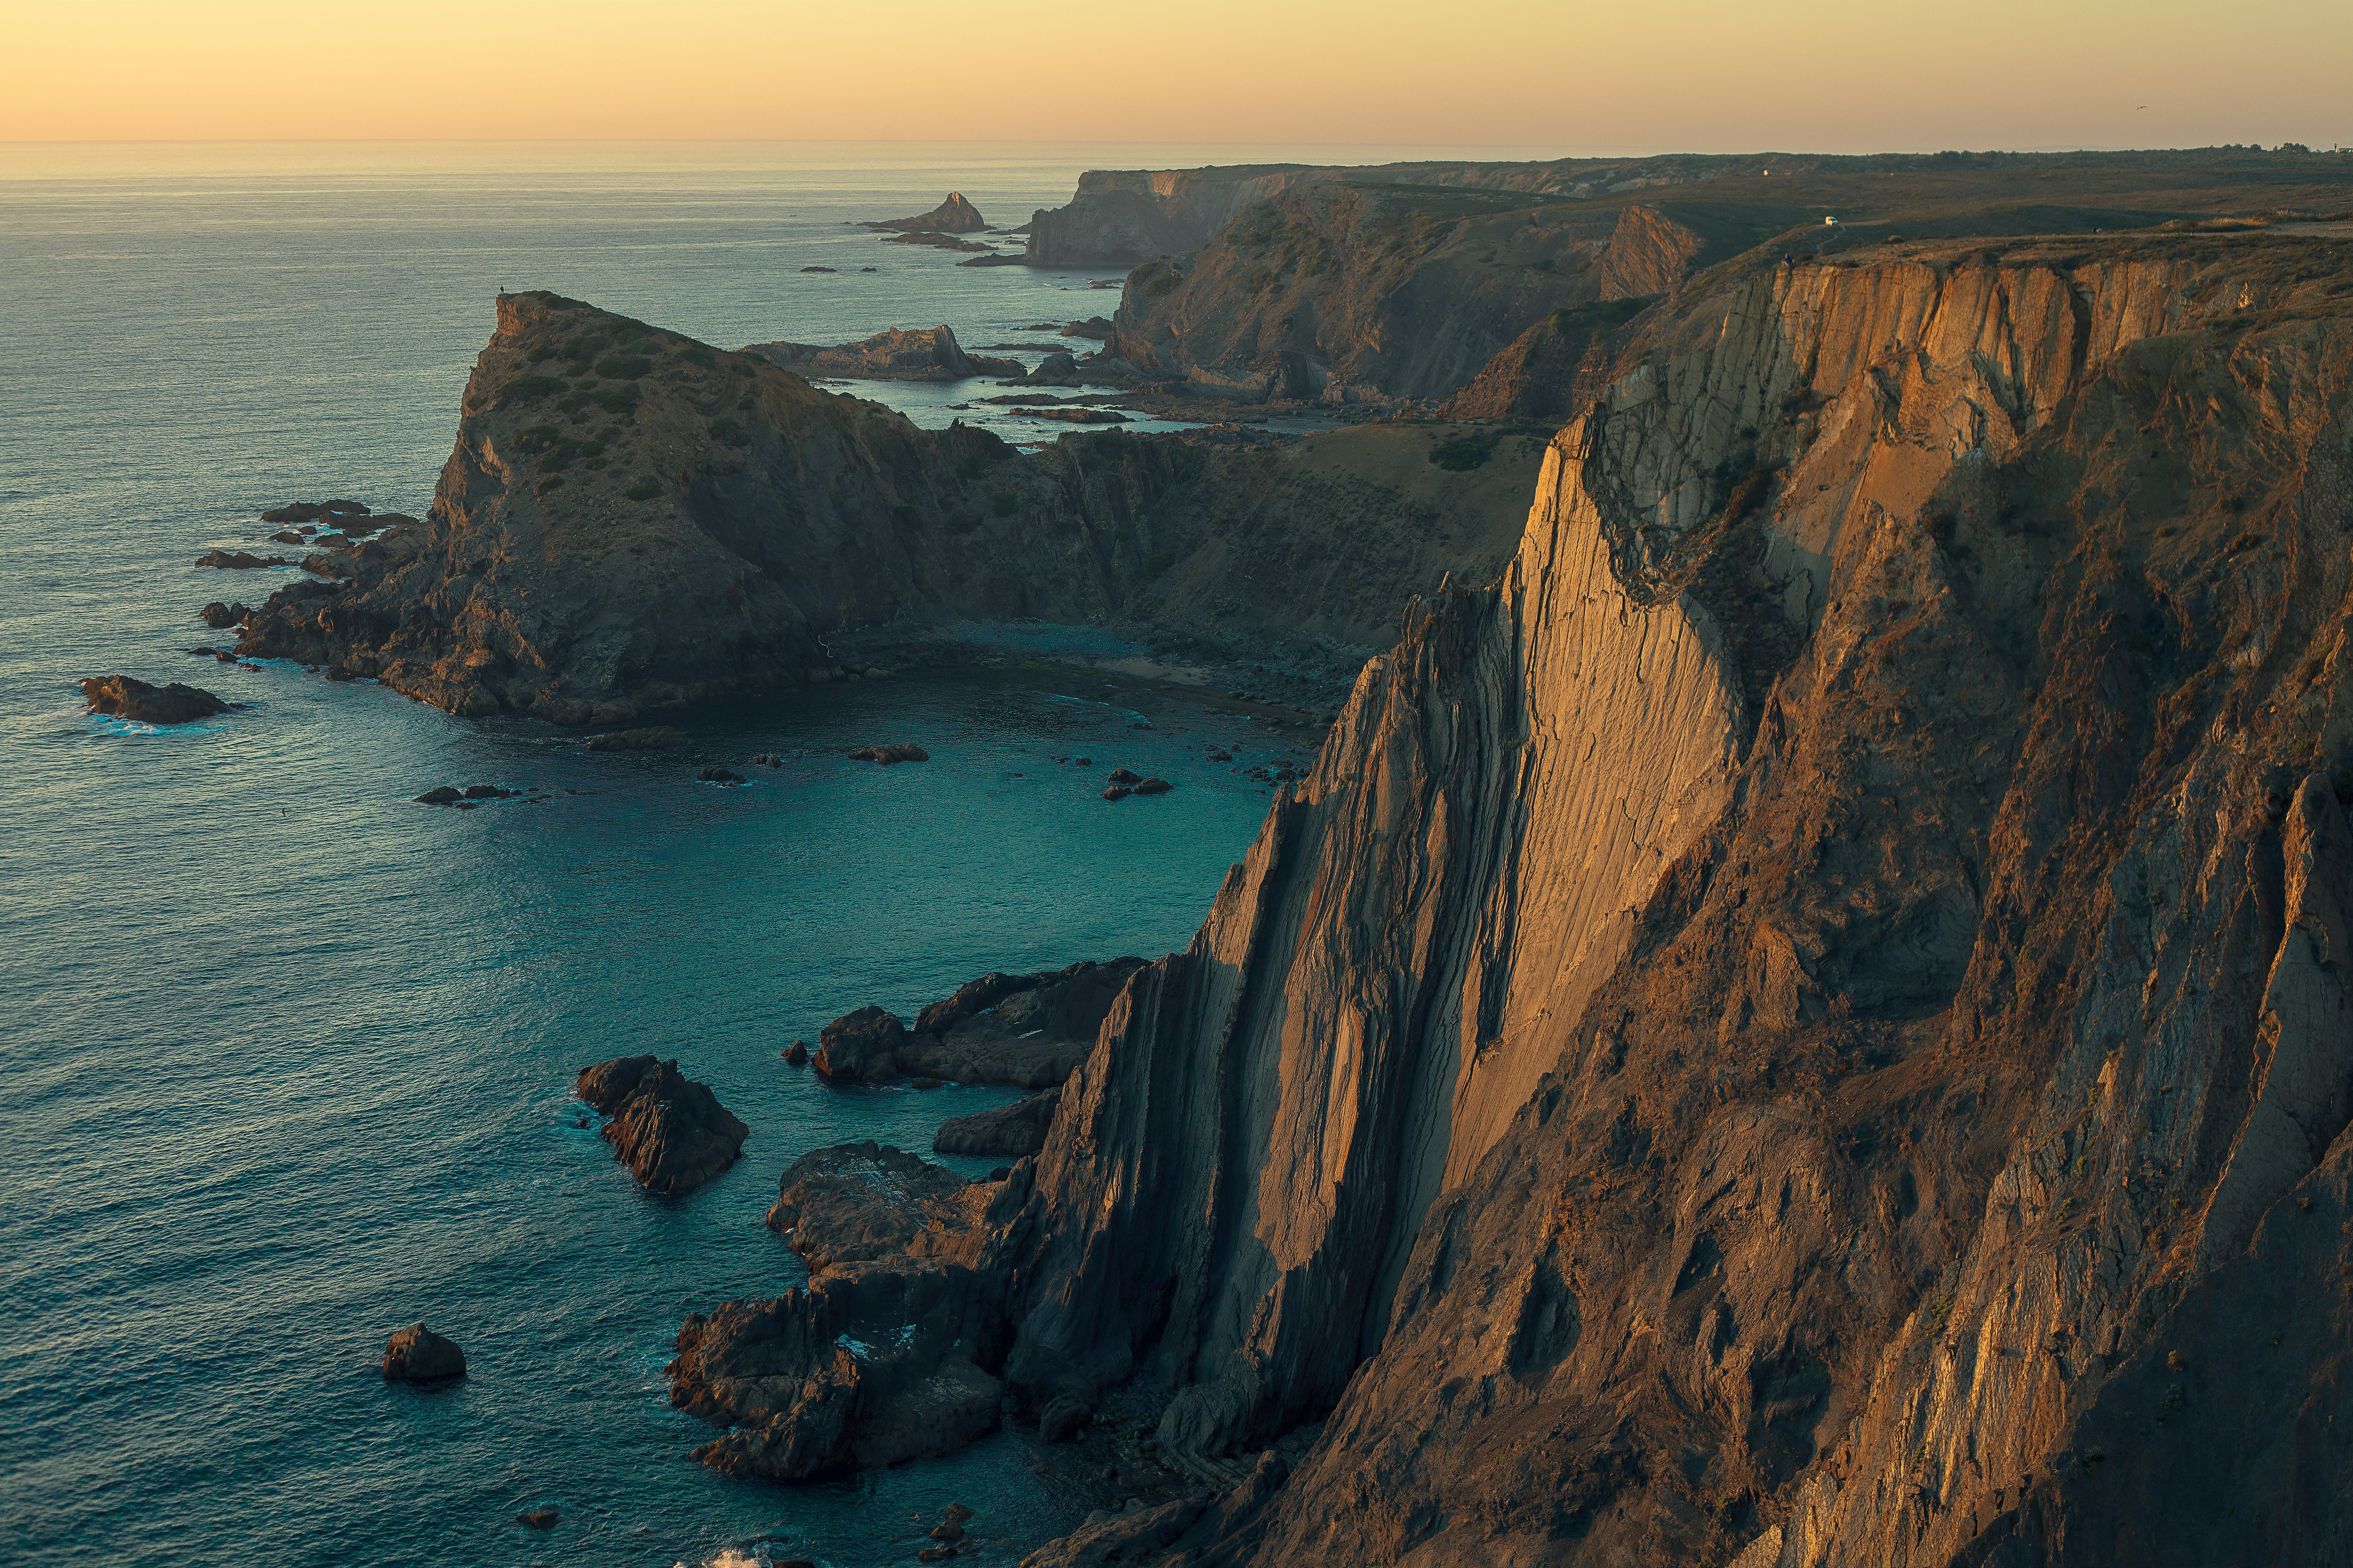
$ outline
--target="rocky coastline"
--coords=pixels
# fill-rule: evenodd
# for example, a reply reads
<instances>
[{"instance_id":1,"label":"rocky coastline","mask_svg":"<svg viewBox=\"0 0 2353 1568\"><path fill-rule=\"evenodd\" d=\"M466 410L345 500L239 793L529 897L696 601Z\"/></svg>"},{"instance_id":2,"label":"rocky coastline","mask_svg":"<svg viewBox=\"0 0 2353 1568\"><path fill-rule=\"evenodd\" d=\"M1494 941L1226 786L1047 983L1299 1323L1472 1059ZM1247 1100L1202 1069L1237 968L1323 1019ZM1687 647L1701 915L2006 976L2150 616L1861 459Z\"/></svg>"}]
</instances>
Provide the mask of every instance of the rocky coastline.
<instances>
[{"instance_id":1,"label":"rocky coastline","mask_svg":"<svg viewBox=\"0 0 2353 1568\"><path fill-rule=\"evenodd\" d=\"M1060 1435L1113 1399L1152 1412L1151 1460L1191 1492L1094 1520L1032 1563L1274 1563L1345 1542L1380 1561L2107 1562L2228 1559L2234 1497L2293 1558L2340 1528L2343 1495L2284 1458L2324 1438L2331 1401L2304 1393L2347 1323L2332 1237L2353 1209L2341 990L2324 963L2353 872L2339 778L2353 778L2353 691L2340 677L2353 328L2320 253L2287 238L2268 247L1916 244L1863 265L1757 263L1656 310L1617 352L1605 395L1551 442L1520 550L1494 584L1423 595L1393 648L1368 663L1308 776L1282 795L1188 951L1130 971L1060 1095L1039 1152L972 1184L879 1146L857 1157L903 1173L891 1187L798 1180L794 1234L864 1255L818 1267L806 1289L690 1318L671 1374L679 1404L733 1427L699 1456L733 1472L790 1479L939 1447L1011 1419ZM826 1043L831 1069L860 1076L919 1033L870 1011ZM2227 1414L2249 1381L2296 1389L2267 1426ZM2160 1417L2204 1402L2232 1426L2225 1454ZM2297 412L2247 390L2282 379L2316 390ZM2116 464L2168 481L2119 494ZM1298 1457L1250 1455L1312 1429Z\"/></svg>"}]
</instances>

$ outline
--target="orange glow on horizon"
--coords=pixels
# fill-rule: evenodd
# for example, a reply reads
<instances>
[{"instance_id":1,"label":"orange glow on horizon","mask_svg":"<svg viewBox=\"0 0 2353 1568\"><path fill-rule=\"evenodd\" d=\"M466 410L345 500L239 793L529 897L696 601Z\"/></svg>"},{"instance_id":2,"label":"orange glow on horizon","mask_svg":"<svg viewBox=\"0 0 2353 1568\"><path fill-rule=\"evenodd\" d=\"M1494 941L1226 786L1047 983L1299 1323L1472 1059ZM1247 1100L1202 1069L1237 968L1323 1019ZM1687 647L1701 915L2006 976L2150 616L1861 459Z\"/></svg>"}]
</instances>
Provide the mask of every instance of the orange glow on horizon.
<instances>
[{"instance_id":1,"label":"orange glow on horizon","mask_svg":"<svg viewBox=\"0 0 2353 1568\"><path fill-rule=\"evenodd\" d=\"M952 0L836 0L824 5L719 0L664 6L584 0L84 0L72 5L19 6L0 72L0 141L711 139L1266 142L1514 146L1573 152L2108 147L2353 140L2353 6L2294 0L2238 5L1991 3L1934 10L1819 0L1778 9L1704 0L1609 9L1516 0L1437 5L1399 0L1199 0L1156 7L1040 0L1002 9Z\"/></svg>"}]
</instances>

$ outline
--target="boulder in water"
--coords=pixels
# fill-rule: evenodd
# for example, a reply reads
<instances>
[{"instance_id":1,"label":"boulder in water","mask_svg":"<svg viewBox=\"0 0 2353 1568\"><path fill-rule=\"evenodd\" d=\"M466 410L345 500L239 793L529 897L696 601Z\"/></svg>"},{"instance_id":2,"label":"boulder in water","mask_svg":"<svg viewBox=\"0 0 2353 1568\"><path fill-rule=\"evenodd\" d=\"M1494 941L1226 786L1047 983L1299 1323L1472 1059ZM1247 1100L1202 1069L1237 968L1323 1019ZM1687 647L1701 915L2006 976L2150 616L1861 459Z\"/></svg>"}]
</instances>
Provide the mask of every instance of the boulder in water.
<instances>
[{"instance_id":1,"label":"boulder in water","mask_svg":"<svg viewBox=\"0 0 2353 1568\"><path fill-rule=\"evenodd\" d=\"M158 688L125 676L86 679L80 684L84 699L91 712L156 725L181 724L227 712L235 707L205 689L176 682Z\"/></svg>"},{"instance_id":2,"label":"boulder in water","mask_svg":"<svg viewBox=\"0 0 2353 1568\"><path fill-rule=\"evenodd\" d=\"M866 746L849 753L850 760L866 761L887 766L901 763L929 761L929 753L918 744L899 743Z\"/></svg>"},{"instance_id":3,"label":"boulder in water","mask_svg":"<svg viewBox=\"0 0 2353 1568\"><path fill-rule=\"evenodd\" d=\"M199 619L210 628L223 629L242 624L251 613L242 603L226 604L216 601L207 604L199 613Z\"/></svg>"},{"instance_id":4,"label":"boulder in water","mask_svg":"<svg viewBox=\"0 0 2353 1568\"><path fill-rule=\"evenodd\" d=\"M425 1382L463 1377L468 1373L464 1353L455 1342L433 1331L421 1322L396 1331L388 1341L381 1372L386 1381Z\"/></svg>"},{"instance_id":5,"label":"boulder in water","mask_svg":"<svg viewBox=\"0 0 2353 1568\"><path fill-rule=\"evenodd\" d=\"M642 1186L662 1195L682 1195L726 1170L739 1156L750 1129L723 1108L706 1086L683 1078L673 1060L659 1060L649 1055L613 1059L581 1070L575 1088L580 1098L611 1118L603 1133Z\"/></svg>"}]
</instances>

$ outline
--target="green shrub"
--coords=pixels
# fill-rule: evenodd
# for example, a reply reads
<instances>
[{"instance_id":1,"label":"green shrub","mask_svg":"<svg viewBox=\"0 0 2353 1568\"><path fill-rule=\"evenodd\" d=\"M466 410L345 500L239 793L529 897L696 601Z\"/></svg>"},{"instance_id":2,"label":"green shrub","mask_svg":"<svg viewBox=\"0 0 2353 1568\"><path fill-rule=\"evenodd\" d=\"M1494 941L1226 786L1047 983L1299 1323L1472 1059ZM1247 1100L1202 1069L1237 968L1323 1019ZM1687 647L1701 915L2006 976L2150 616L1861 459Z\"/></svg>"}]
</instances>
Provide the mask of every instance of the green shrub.
<instances>
[{"instance_id":1,"label":"green shrub","mask_svg":"<svg viewBox=\"0 0 2353 1568\"><path fill-rule=\"evenodd\" d=\"M1483 464L1490 453L1490 446L1473 437L1460 436L1433 447L1428 461L1449 471L1470 471Z\"/></svg>"},{"instance_id":2,"label":"green shrub","mask_svg":"<svg viewBox=\"0 0 2353 1568\"><path fill-rule=\"evenodd\" d=\"M516 446L522 452L539 455L536 470L543 475L561 473L576 458L596 458L604 450L604 443L598 439L579 439L567 436L552 424L541 424L525 429L517 437Z\"/></svg>"},{"instance_id":3,"label":"green shrub","mask_svg":"<svg viewBox=\"0 0 2353 1568\"><path fill-rule=\"evenodd\" d=\"M709 431L713 438L731 447L745 447L752 444L752 434L732 417L722 416L709 422Z\"/></svg>"},{"instance_id":4,"label":"green shrub","mask_svg":"<svg viewBox=\"0 0 2353 1568\"><path fill-rule=\"evenodd\" d=\"M920 521L920 515L916 507L907 503L899 503L894 508L894 514L902 524L913 525Z\"/></svg>"},{"instance_id":5,"label":"green shrub","mask_svg":"<svg viewBox=\"0 0 2353 1568\"><path fill-rule=\"evenodd\" d=\"M609 414L618 416L631 414L639 400L638 389L632 384L616 389L600 392L593 395L592 401Z\"/></svg>"},{"instance_id":6,"label":"green shrub","mask_svg":"<svg viewBox=\"0 0 2353 1568\"><path fill-rule=\"evenodd\" d=\"M594 368L597 375L607 380L630 381L645 374L651 369L652 362L648 356L637 354L613 354L597 361Z\"/></svg>"},{"instance_id":7,"label":"green shrub","mask_svg":"<svg viewBox=\"0 0 2353 1568\"><path fill-rule=\"evenodd\" d=\"M627 499L634 500L644 500L652 499L660 494L662 488L659 480L649 474L635 481L624 493Z\"/></svg>"},{"instance_id":8,"label":"green shrub","mask_svg":"<svg viewBox=\"0 0 2353 1568\"><path fill-rule=\"evenodd\" d=\"M1011 490L994 490L989 493L996 514L1000 517L1008 517L1013 515L1018 508L1019 501L1018 494Z\"/></svg>"},{"instance_id":9,"label":"green shrub","mask_svg":"<svg viewBox=\"0 0 2353 1568\"><path fill-rule=\"evenodd\" d=\"M714 357L709 349L700 344L691 343L678 351L681 359L705 368L712 368L715 366Z\"/></svg>"},{"instance_id":10,"label":"green shrub","mask_svg":"<svg viewBox=\"0 0 2353 1568\"><path fill-rule=\"evenodd\" d=\"M541 479L536 486L536 493L544 494L561 488L565 482L560 475L551 475Z\"/></svg>"},{"instance_id":11,"label":"green shrub","mask_svg":"<svg viewBox=\"0 0 2353 1568\"><path fill-rule=\"evenodd\" d=\"M535 364L556 356L558 351L554 346L543 342L534 346L528 353L527 358L529 362Z\"/></svg>"},{"instance_id":12,"label":"green shrub","mask_svg":"<svg viewBox=\"0 0 2353 1568\"><path fill-rule=\"evenodd\" d=\"M1145 573L1147 577L1155 578L1174 566L1176 557L1173 551L1162 549L1152 552L1147 557L1145 563Z\"/></svg>"},{"instance_id":13,"label":"green shrub","mask_svg":"<svg viewBox=\"0 0 2353 1568\"><path fill-rule=\"evenodd\" d=\"M565 389L565 384L557 378L543 374L528 374L512 379L502 386L498 395L495 406L504 408L519 403L535 401Z\"/></svg>"}]
</instances>

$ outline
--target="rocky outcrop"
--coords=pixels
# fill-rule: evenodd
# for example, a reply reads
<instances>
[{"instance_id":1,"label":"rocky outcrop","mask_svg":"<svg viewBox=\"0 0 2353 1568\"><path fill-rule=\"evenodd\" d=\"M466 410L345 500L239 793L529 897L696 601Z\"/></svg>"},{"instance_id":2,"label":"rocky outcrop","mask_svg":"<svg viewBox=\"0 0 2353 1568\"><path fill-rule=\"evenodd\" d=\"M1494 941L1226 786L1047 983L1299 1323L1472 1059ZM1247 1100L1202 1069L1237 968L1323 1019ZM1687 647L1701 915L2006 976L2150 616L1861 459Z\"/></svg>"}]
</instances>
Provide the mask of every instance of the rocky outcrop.
<instances>
[{"instance_id":1,"label":"rocky outcrop","mask_svg":"<svg viewBox=\"0 0 2353 1568\"><path fill-rule=\"evenodd\" d=\"M92 713L155 725L177 725L225 713L240 705L228 703L205 689L176 682L159 688L126 676L85 679L80 684L83 700Z\"/></svg>"},{"instance_id":2,"label":"rocky outcrop","mask_svg":"<svg viewBox=\"0 0 2353 1568\"><path fill-rule=\"evenodd\" d=\"M719 1103L708 1088L681 1076L675 1061L642 1056L614 1059L582 1070L575 1089L580 1098L609 1119L602 1133L642 1186L662 1196L684 1195L719 1174L734 1163L751 1130Z\"/></svg>"},{"instance_id":3,"label":"rocky outcrop","mask_svg":"<svg viewBox=\"0 0 2353 1568\"><path fill-rule=\"evenodd\" d=\"M281 566L289 563L285 557L258 557L248 552L214 550L197 558L195 563L195 566L234 570L253 570Z\"/></svg>"},{"instance_id":4,"label":"rocky outcrop","mask_svg":"<svg viewBox=\"0 0 2353 1568\"><path fill-rule=\"evenodd\" d=\"M1060 971L1016 975L990 973L921 1010L913 1031L883 1008L870 1005L834 1020L821 1031L815 1066L827 1078L844 1082L884 1082L911 1075L959 1082L997 1082L1036 1090L1060 1084L1093 1047L1097 1032L1127 979L1145 964L1131 956L1104 963L1081 962Z\"/></svg>"},{"instance_id":5,"label":"rocky outcrop","mask_svg":"<svg viewBox=\"0 0 2353 1568\"><path fill-rule=\"evenodd\" d=\"M930 1210L961 1205L956 1226L919 1227L908 1253L881 1263L828 1260L804 1289L770 1300L733 1302L684 1321L670 1367L672 1404L732 1430L694 1451L694 1458L726 1473L790 1480L950 1451L997 1426L1004 1386L983 1368L1001 1359L1004 1331L1000 1289L992 1277L975 1271L965 1242L1019 1205L1019 1183L965 1184L942 1172L944 1194L918 1201ZM852 1191L845 1224L839 1185L823 1194L803 1180L796 1229L837 1240L860 1228L871 1205Z\"/></svg>"},{"instance_id":6,"label":"rocky outcrop","mask_svg":"<svg viewBox=\"0 0 2353 1568\"><path fill-rule=\"evenodd\" d=\"M382 1366L382 1376L387 1381L427 1382L465 1377L468 1369L462 1350L453 1342L435 1332L420 1322L396 1331L388 1341Z\"/></svg>"},{"instance_id":7,"label":"rocky outcrop","mask_svg":"<svg viewBox=\"0 0 2353 1568\"><path fill-rule=\"evenodd\" d=\"M217 626L246 622L243 653L345 668L459 713L522 712L568 724L612 725L695 700L794 689L838 676L823 640L837 628L892 620L914 627L994 619L1148 623L1214 639L1315 638L1357 647L1385 644L1405 596L1459 570L1488 570L1508 552L1525 498L1504 484L1467 488L1396 455L1423 444L1419 432L1366 427L1262 450L1197 437L1073 436L1030 458L976 428L924 431L881 406L822 392L757 355L730 354L548 294L503 296L498 331L471 375L457 445L426 520L389 527L339 555L338 578L285 586L259 611L219 605Z\"/></svg>"},{"instance_id":8,"label":"rocky outcrop","mask_svg":"<svg viewBox=\"0 0 2353 1568\"><path fill-rule=\"evenodd\" d=\"M1025 368L1018 361L970 355L962 350L951 328L942 324L925 332L892 329L855 343L830 347L780 342L751 345L744 351L805 375L853 379L949 382L982 376L1016 376Z\"/></svg>"},{"instance_id":9,"label":"rocky outcrop","mask_svg":"<svg viewBox=\"0 0 2353 1568\"><path fill-rule=\"evenodd\" d=\"M912 233L964 234L977 232L987 228L987 221L974 205L959 193L951 191L938 206L926 213L905 218L868 222L865 226L871 229Z\"/></svg>"},{"instance_id":10,"label":"rocky outcrop","mask_svg":"<svg viewBox=\"0 0 2353 1568\"><path fill-rule=\"evenodd\" d=\"M1060 1099L1060 1089L1050 1089L996 1109L944 1121L934 1136L934 1149L940 1153L1014 1158L1034 1154L1041 1150Z\"/></svg>"},{"instance_id":11,"label":"rocky outcrop","mask_svg":"<svg viewBox=\"0 0 2353 1568\"><path fill-rule=\"evenodd\" d=\"M968 1184L963 1177L909 1153L871 1142L818 1149L796 1161L779 1179L779 1197L765 1217L767 1226L783 1236L814 1272L840 1264L895 1256L915 1250L918 1238L941 1222L930 1212L934 1201L961 1195Z\"/></svg>"}]
</instances>

